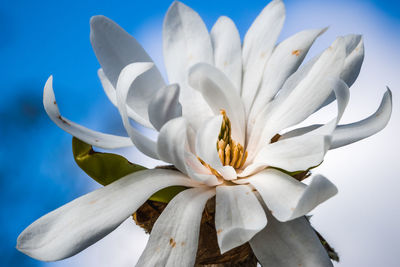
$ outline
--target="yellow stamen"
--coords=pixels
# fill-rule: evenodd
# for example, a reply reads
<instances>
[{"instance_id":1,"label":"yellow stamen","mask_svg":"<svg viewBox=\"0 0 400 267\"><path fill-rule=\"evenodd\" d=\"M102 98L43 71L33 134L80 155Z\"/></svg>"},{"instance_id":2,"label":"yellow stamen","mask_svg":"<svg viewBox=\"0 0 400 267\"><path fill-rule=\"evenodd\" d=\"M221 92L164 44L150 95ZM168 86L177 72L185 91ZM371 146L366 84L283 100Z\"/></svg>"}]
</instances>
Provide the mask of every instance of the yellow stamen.
<instances>
[{"instance_id":1,"label":"yellow stamen","mask_svg":"<svg viewBox=\"0 0 400 267\"><path fill-rule=\"evenodd\" d=\"M241 164L241 162L243 158L243 148L241 148L236 150L240 151L239 152L238 160L234 166L233 164L234 168L239 168Z\"/></svg>"},{"instance_id":2,"label":"yellow stamen","mask_svg":"<svg viewBox=\"0 0 400 267\"><path fill-rule=\"evenodd\" d=\"M213 175L214 175L218 178L223 179L223 178L218 171L217 171L208 164L201 159L200 157L197 157L199 161L200 161L202 165L209 169Z\"/></svg>"},{"instance_id":3,"label":"yellow stamen","mask_svg":"<svg viewBox=\"0 0 400 267\"><path fill-rule=\"evenodd\" d=\"M224 159L220 157L221 161L223 165L230 165L230 156L231 148L230 144L228 144L225 149L225 161Z\"/></svg>"},{"instance_id":4,"label":"yellow stamen","mask_svg":"<svg viewBox=\"0 0 400 267\"><path fill-rule=\"evenodd\" d=\"M240 165L240 168L242 168L247 158L248 154L248 153L246 150L244 156Z\"/></svg>"},{"instance_id":5,"label":"yellow stamen","mask_svg":"<svg viewBox=\"0 0 400 267\"><path fill-rule=\"evenodd\" d=\"M230 165L233 166L235 166L236 162L237 163L239 156L239 152L238 147L234 147L233 151L232 160Z\"/></svg>"},{"instance_id":6,"label":"yellow stamen","mask_svg":"<svg viewBox=\"0 0 400 267\"><path fill-rule=\"evenodd\" d=\"M218 151L219 157L221 160L224 160L225 156L224 150L220 148Z\"/></svg>"}]
</instances>

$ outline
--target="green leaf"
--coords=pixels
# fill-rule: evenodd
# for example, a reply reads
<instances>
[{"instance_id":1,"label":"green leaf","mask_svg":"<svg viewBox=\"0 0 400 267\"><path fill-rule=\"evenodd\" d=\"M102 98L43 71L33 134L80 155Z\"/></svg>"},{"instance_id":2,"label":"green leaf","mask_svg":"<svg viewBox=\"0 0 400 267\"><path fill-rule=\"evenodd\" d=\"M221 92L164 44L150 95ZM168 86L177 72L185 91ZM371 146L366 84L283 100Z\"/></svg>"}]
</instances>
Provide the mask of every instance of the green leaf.
<instances>
[{"instance_id":1,"label":"green leaf","mask_svg":"<svg viewBox=\"0 0 400 267\"><path fill-rule=\"evenodd\" d=\"M74 137L73 138L72 143L73 155L76 162L81 169L88 175L96 181L104 186L109 184L129 174L146 169L145 167L130 162L125 158L116 154L98 152L94 151L92 146ZM161 190L152 195L149 199L155 201L167 203L180 192L186 189L186 187L178 186L171 186Z\"/></svg>"},{"instance_id":2,"label":"green leaf","mask_svg":"<svg viewBox=\"0 0 400 267\"><path fill-rule=\"evenodd\" d=\"M306 170L302 170L291 172L285 170L280 168L271 166L270 168L272 168L282 172L293 177L294 178L300 181L301 181L310 176L311 175L310 170L311 170L321 165L323 163L321 162L320 164L311 167Z\"/></svg>"},{"instance_id":3,"label":"green leaf","mask_svg":"<svg viewBox=\"0 0 400 267\"><path fill-rule=\"evenodd\" d=\"M79 167L92 178L99 183L103 185L107 185L131 173L146 169L145 167L135 164L131 163L126 159L120 155L109 153L105 153L97 152L93 150L92 146L74 137L72 141L72 145L74 158Z\"/></svg>"},{"instance_id":4,"label":"green leaf","mask_svg":"<svg viewBox=\"0 0 400 267\"><path fill-rule=\"evenodd\" d=\"M165 203L169 203L176 195L187 188L182 186L172 186L163 189L157 192L150 197L149 200L161 202Z\"/></svg>"}]
</instances>

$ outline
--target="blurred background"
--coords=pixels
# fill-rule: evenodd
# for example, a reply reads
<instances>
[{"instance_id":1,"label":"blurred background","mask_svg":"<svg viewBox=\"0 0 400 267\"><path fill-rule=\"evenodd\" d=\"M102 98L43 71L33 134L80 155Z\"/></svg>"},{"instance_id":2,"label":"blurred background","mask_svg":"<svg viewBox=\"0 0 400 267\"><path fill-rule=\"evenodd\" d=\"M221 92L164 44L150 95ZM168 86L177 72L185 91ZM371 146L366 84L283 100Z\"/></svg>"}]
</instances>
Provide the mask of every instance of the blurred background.
<instances>
[{"instance_id":1,"label":"blurred background","mask_svg":"<svg viewBox=\"0 0 400 267\"><path fill-rule=\"evenodd\" d=\"M103 92L96 73L99 65L89 43L89 20L92 15L103 14L117 22L141 43L164 73L161 30L163 17L171 2L167 1L15 1L3 0L0 4L0 59L1 73L0 124L0 201L0 266L133 266L147 242L147 236L129 219L114 232L87 250L69 259L54 263L43 263L29 258L15 249L16 239L21 231L40 216L99 186L84 174L73 161L71 146L71 136L58 128L47 117L42 106L42 89L47 78L53 73L56 97L63 115L92 129L117 134L124 133L117 110L109 103ZM387 85L393 90L394 111L388 127L375 136L350 146L329 152L323 164L315 171L329 177L339 187L339 194L313 211L313 224L339 252L342 261L336 266L398 266L400 211L400 174L399 150L400 114L398 96L400 92L400 2L385 0L306 0L302 1L286 0L287 18L280 40L304 29L330 26L328 32L318 39L310 54L315 55L329 45L337 36L352 33L363 33L366 51L364 63L359 79L351 89L351 98L343 123L362 119L375 111ZM243 37L250 24L268 1L236 1L187 0L183 2L197 11L210 29L220 15L227 15L234 20ZM134 149L117 151L137 163L150 167L154 164Z\"/></svg>"}]
</instances>

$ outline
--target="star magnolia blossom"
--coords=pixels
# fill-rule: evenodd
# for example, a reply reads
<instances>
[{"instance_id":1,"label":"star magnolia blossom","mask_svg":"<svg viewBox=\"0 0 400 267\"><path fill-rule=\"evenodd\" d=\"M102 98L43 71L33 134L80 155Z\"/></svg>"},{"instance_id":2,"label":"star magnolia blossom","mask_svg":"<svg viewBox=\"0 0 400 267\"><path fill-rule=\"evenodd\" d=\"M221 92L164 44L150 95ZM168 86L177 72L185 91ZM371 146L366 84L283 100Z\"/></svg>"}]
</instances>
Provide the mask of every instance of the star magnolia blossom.
<instances>
[{"instance_id":1,"label":"star magnolia blossom","mask_svg":"<svg viewBox=\"0 0 400 267\"><path fill-rule=\"evenodd\" d=\"M337 193L337 188L322 175L314 176L307 185L286 173L312 168L321 163L327 150L343 146L370 136L385 127L391 115L391 94L389 89L384 95L380 106L375 114L361 121L344 125L338 125L349 98L348 88L356 80L363 60L364 50L361 35L351 35L340 37L321 54L300 66L312 44L326 29L304 30L275 45L285 18L284 4L278 0L273 0L259 15L249 29L242 44L234 23L227 17L218 18L210 33L197 13L182 3L174 2L166 14L163 31L164 56L170 84L167 85L150 58L136 40L110 20L102 16L93 17L91 21L91 42L102 69L97 71L107 96L118 108L129 137L116 136L89 130L61 116L57 106L50 77L44 88L44 106L51 119L60 127L72 135L94 146L110 149L134 145L147 156L173 164L177 170L153 169L136 172L126 176L113 183L81 197L42 217L31 225L18 237L17 249L38 260L51 261L67 258L81 251L110 233L132 214L153 194L163 188L176 185L189 187L172 199L155 224L145 250L136 266L194 266L202 214L207 201L216 195L215 225L221 254L248 241L260 264L267 266L333 266L314 231L304 216L319 204ZM312 114L333 101L337 102L337 114L328 123L287 131L289 127L297 125ZM159 132L157 141L152 140L131 126L129 119Z\"/></svg>"}]
</instances>

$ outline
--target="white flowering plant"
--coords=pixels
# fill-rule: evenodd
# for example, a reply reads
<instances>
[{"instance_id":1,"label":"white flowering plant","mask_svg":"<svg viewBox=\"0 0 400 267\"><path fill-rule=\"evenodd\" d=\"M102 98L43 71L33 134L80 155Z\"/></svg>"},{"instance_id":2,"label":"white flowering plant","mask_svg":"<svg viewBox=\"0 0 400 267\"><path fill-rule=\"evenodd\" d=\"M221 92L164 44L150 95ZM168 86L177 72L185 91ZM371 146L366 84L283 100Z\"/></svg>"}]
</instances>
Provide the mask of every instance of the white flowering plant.
<instances>
[{"instance_id":1,"label":"white flowering plant","mask_svg":"<svg viewBox=\"0 0 400 267\"><path fill-rule=\"evenodd\" d=\"M391 117L392 103L391 91L387 90L377 111L363 120L348 124L339 124L349 99L349 88L358 76L364 56L363 38L359 35L349 35L337 38L329 48L307 62L303 61L312 44L326 29L304 30L276 44L285 18L285 7L281 0L273 0L262 11L248 30L242 42L235 24L227 17L220 17L209 32L198 14L187 6L175 1L167 12L163 27L163 48L168 84L149 56L136 40L104 15L91 18L91 43L101 66L97 74L109 99L118 109L129 138L90 130L71 121L60 114L52 87L52 76L48 80L44 89L43 103L48 116L61 128L73 136L73 151L76 162L86 173L104 186L69 203L45 215L26 228L18 238L17 247L21 252L41 261L56 261L75 255L107 235L133 214L136 222L151 232L149 241L136 266L188 266L201 265L199 250L213 250L206 255L218 254L226 262L233 261L233 251L238 254L245 251L243 260L252 255L254 260L246 266L254 266L258 262L264 266L332 266L332 260L338 257L322 237L312 228L306 215L317 206L337 193L337 187L322 175L312 175L311 170L321 164L327 151L347 145L373 135L385 127ZM170 165L150 169L131 163L119 155L95 152L92 146L108 149L136 146L144 155L165 162ZM295 127L328 104L336 105L337 111L327 123ZM162 207L147 227L137 215L146 214L146 204ZM153 140L131 125L130 120L157 132L157 139ZM205 223L212 223L211 240L200 230Z\"/></svg>"}]
</instances>

